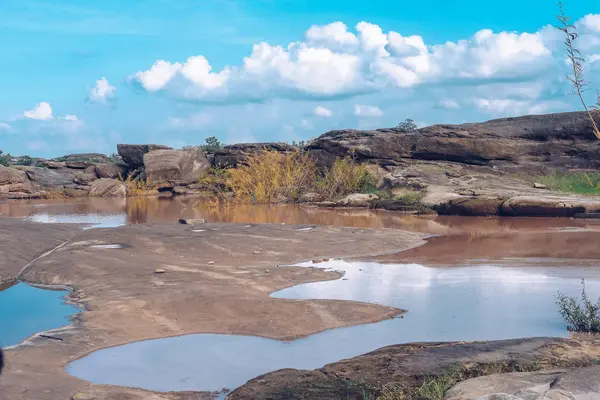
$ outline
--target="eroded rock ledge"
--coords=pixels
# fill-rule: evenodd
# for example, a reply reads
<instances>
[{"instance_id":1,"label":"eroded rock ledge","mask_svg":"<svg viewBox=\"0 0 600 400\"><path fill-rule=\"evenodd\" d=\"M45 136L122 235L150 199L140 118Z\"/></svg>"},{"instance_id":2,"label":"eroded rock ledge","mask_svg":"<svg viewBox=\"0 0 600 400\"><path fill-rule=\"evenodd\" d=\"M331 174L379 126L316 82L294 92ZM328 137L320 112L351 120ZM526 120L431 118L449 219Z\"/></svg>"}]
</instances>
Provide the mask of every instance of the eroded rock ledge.
<instances>
[{"instance_id":1,"label":"eroded rock ledge","mask_svg":"<svg viewBox=\"0 0 600 400\"><path fill-rule=\"evenodd\" d=\"M318 400L345 399L362 400L366 398L375 398L383 393L384 388L395 388L409 394L414 389L422 386L424 381L443 377L458 371L466 378L490 375L486 378L478 378L461 383L447 393L448 398L454 400L474 399L499 392L512 394L535 388L534 383L550 386L553 381L555 390L561 388L555 384L558 377L562 380L562 389L579 394L584 393L600 397L600 368L596 365L600 357L600 338L574 339L531 338L500 341L464 343L414 343L386 347L367 354L328 365L318 370L308 371L286 369L259 376L231 393L226 400ZM502 373L520 372L507 377ZM581 380L582 374L588 375L589 379ZM536 371L553 371L547 374Z\"/></svg>"}]
</instances>

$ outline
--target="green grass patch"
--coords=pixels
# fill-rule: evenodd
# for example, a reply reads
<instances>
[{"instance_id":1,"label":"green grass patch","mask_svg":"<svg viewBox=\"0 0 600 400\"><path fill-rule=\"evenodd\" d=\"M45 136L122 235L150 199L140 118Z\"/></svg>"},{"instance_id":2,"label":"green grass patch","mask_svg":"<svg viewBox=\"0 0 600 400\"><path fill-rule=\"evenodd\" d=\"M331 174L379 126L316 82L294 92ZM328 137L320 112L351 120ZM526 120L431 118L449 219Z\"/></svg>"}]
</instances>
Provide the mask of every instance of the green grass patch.
<instances>
[{"instance_id":1,"label":"green grass patch","mask_svg":"<svg viewBox=\"0 0 600 400\"><path fill-rule=\"evenodd\" d=\"M600 195L600 172L574 172L570 173L556 173L548 175L530 177L526 180L532 183L539 183L543 184L549 189L565 193L571 193L585 195Z\"/></svg>"},{"instance_id":2,"label":"green grass patch","mask_svg":"<svg viewBox=\"0 0 600 400\"><path fill-rule=\"evenodd\" d=\"M394 200L398 201L407 206L417 206L421 205L421 202L426 193L422 192L417 192L409 191L398 195L394 196Z\"/></svg>"}]
</instances>

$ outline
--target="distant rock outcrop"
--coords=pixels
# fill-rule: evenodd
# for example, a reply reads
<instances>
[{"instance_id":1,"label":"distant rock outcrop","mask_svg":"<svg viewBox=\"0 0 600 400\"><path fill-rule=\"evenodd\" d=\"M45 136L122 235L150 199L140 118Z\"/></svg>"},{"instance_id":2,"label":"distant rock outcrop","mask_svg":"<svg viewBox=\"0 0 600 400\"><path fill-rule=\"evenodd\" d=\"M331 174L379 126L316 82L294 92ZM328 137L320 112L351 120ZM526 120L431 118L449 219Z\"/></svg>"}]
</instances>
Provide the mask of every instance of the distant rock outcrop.
<instances>
[{"instance_id":1,"label":"distant rock outcrop","mask_svg":"<svg viewBox=\"0 0 600 400\"><path fill-rule=\"evenodd\" d=\"M120 164L112 163L104 163L95 165L95 172L98 178L108 178L112 179L125 178L127 172L126 167Z\"/></svg>"},{"instance_id":2,"label":"distant rock outcrop","mask_svg":"<svg viewBox=\"0 0 600 400\"><path fill-rule=\"evenodd\" d=\"M170 147L162 145L148 144L118 144L117 147L118 153L121 157L124 163L126 163L130 170L133 170L144 166L144 154L156 150L164 150L171 149Z\"/></svg>"},{"instance_id":3,"label":"distant rock outcrop","mask_svg":"<svg viewBox=\"0 0 600 400\"><path fill-rule=\"evenodd\" d=\"M147 182L152 184L157 183L173 181L186 181L199 179L203 171L207 170L210 166L207 159L199 148L191 148L183 150L154 150L144 154L144 164Z\"/></svg>"},{"instance_id":4,"label":"distant rock outcrop","mask_svg":"<svg viewBox=\"0 0 600 400\"><path fill-rule=\"evenodd\" d=\"M212 164L215 167L227 167L234 168L247 157L247 155L254 153L261 150L265 150L283 152L293 151L295 149L291 145L284 143L243 143L241 144L237 144L226 146L216 152L213 157Z\"/></svg>"},{"instance_id":5,"label":"distant rock outcrop","mask_svg":"<svg viewBox=\"0 0 600 400\"><path fill-rule=\"evenodd\" d=\"M394 128L368 131L354 130L338 130L328 132L309 143L306 149L323 165L331 165L336 158L352 154L358 161L378 164L382 166L401 166L407 160L444 161L470 165L489 166L505 172L538 173L551 169L565 170L572 168L600 168L600 141L594 137L591 124L586 113L573 112L566 113L526 116L493 120L481 123L471 123L459 125L435 125L409 132L403 132ZM600 115L595 118L600 125Z\"/></svg>"}]
</instances>

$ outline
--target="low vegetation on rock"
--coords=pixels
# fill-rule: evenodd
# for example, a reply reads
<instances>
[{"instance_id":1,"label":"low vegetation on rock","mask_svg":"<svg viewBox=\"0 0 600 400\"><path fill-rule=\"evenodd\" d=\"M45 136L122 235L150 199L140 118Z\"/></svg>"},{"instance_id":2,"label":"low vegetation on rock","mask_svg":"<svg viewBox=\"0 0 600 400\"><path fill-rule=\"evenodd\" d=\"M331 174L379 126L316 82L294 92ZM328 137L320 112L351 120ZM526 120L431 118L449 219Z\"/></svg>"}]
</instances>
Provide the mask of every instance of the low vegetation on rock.
<instances>
[{"instance_id":1,"label":"low vegetation on rock","mask_svg":"<svg viewBox=\"0 0 600 400\"><path fill-rule=\"evenodd\" d=\"M595 304L589 299L585 289L585 280L582 278L582 285L581 304L576 298L567 296L561 293L557 293L557 304L559 308L559 312L568 324L568 329L573 332L594 333L600 333L600 297Z\"/></svg>"},{"instance_id":2,"label":"low vegetation on rock","mask_svg":"<svg viewBox=\"0 0 600 400\"><path fill-rule=\"evenodd\" d=\"M7 154L0 150L0 165L5 166L9 166L11 157L10 154Z\"/></svg>"},{"instance_id":3,"label":"low vegetation on rock","mask_svg":"<svg viewBox=\"0 0 600 400\"><path fill-rule=\"evenodd\" d=\"M583 195L600 195L600 172L590 171L592 172L576 172L562 173L556 172L548 175L529 177L528 176L527 181L539 183L554 191L566 193L571 193Z\"/></svg>"},{"instance_id":4,"label":"low vegetation on rock","mask_svg":"<svg viewBox=\"0 0 600 400\"><path fill-rule=\"evenodd\" d=\"M356 163L351 156L337 159L331 168L320 170L308 153L299 151L281 152L266 150L262 150L247 156L244 163L233 169L223 170L212 170L205 180L213 185L218 185L232 193L233 199L237 202L278 203L287 202L299 202L307 193L315 194L315 198L322 200L334 200L356 192L367 192L375 187L375 179L368 173L366 165Z\"/></svg>"},{"instance_id":5,"label":"low vegetation on rock","mask_svg":"<svg viewBox=\"0 0 600 400\"><path fill-rule=\"evenodd\" d=\"M219 140L219 139L213 136L205 139L205 144L200 146L200 147L204 153L209 154L213 154L217 152L218 150L222 149L223 145Z\"/></svg>"},{"instance_id":6,"label":"low vegetation on rock","mask_svg":"<svg viewBox=\"0 0 600 400\"><path fill-rule=\"evenodd\" d=\"M401 132L411 132L417 130L417 126L412 119L406 119L405 121L401 122L396 126L396 130L400 131Z\"/></svg>"}]
</instances>

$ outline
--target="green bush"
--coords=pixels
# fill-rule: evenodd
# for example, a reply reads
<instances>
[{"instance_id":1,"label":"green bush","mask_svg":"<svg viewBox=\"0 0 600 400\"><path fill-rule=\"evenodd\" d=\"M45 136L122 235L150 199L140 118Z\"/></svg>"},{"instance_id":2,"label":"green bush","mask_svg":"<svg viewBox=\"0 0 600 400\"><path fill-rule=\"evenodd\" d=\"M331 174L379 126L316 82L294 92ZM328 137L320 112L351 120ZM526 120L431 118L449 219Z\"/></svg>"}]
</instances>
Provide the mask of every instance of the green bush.
<instances>
[{"instance_id":1,"label":"green bush","mask_svg":"<svg viewBox=\"0 0 600 400\"><path fill-rule=\"evenodd\" d=\"M213 136L214 137L209 137L205 139L205 145L200 146L201 149L207 154L213 154L215 153L223 147L222 143L217 138Z\"/></svg>"},{"instance_id":2,"label":"green bush","mask_svg":"<svg viewBox=\"0 0 600 400\"><path fill-rule=\"evenodd\" d=\"M559 292L557 295L557 304L559 308L559 312L568 324L568 329L575 332L596 333L600 333L600 299L594 304L589 298L585 289L585 280L582 278L582 286L581 305L576 298L567 296Z\"/></svg>"},{"instance_id":3,"label":"green bush","mask_svg":"<svg viewBox=\"0 0 600 400\"><path fill-rule=\"evenodd\" d=\"M16 163L17 165L30 166L31 166L35 164L35 160L33 159L29 156L21 156Z\"/></svg>"},{"instance_id":4,"label":"green bush","mask_svg":"<svg viewBox=\"0 0 600 400\"><path fill-rule=\"evenodd\" d=\"M7 166L9 166L11 157L11 155L7 153L5 155L1 149L0 151L0 165Z\"/></svg>"},{"instance_id":5,"label":"green bush","mask_svg":"<svg viewBox=\"0 0 600 400\"><path fill-rule=\"evenodd\" d=\"M396 127L397 130L401 132L411 132L417 130L417 126L412 119L407 119L404 121L399 123Z\"/></svg>"}]
</instances>

